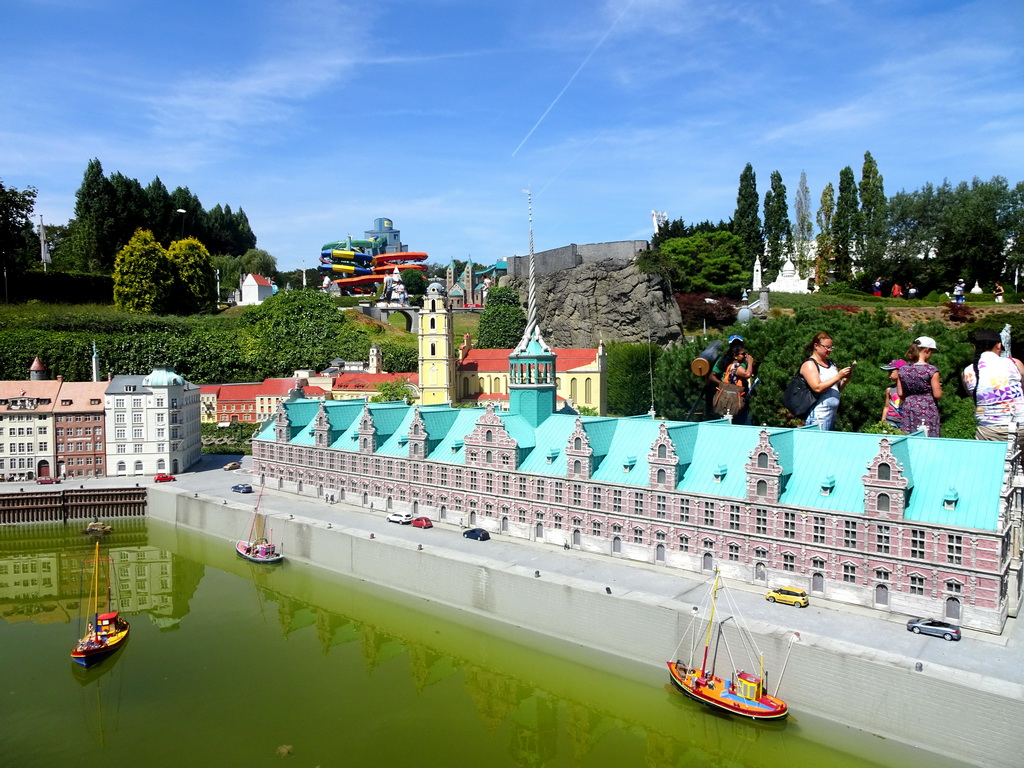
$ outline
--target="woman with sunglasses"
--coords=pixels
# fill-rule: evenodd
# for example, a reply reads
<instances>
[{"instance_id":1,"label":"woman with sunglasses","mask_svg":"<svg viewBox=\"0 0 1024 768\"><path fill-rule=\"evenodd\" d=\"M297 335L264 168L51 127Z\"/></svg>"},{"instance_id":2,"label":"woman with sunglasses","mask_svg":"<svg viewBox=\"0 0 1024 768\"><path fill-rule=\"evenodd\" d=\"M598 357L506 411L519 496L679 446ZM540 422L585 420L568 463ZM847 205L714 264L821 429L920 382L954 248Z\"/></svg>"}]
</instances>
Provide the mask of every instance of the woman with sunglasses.
<instances>
[{"instance_id":1,"label":"woman with sunglasses","mask_svg":"<svg viewBox=\"0 0 1024 768\"><path fill-rule=\"evenodd\" d=\"M851 366L839 369L831 359L834 343L832 338L824 332L818 332L804 350L807 358L801 366L800 371L808 386L817 396L817 401L806 418L805 425L818 425L821 430L830 431L834 425L842 391L850 379L856 362Z\"/></svg>"}]
</instances>

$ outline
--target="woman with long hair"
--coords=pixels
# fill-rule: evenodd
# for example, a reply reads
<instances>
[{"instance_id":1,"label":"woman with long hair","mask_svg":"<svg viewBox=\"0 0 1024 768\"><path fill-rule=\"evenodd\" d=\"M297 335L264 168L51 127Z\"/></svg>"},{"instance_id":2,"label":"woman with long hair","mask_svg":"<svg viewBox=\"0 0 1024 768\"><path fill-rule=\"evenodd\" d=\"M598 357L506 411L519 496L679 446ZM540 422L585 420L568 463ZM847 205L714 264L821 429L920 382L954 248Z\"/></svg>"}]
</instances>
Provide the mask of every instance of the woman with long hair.
<instances>
[{"instance_id":1,"label":"woman with long hair","mask_svg":"<svg viewBox=\"0 0 1024 768\"><path fill-rule=\"evenodd\" d=\"M805 425L817 425L824 431L830 431L834 425L842 392L849 380L856 364L841 369L830 359L834 346L834 340L826 333L819 331L805 348L807 358L801 366L800 371L808 386L817 396L817 401L806 418Z\"/></svg>"},{"instance_id":2,"label":"woman with long hair","mask_svg":"<svg viewBox=\"0 0 1024 768\"><path fill-rule=\"evenodd\" d=\"M924 426L928 437L939 437L941 429L937 402L943 396L938 369L928 361L936 350L936 343L931 337L921 336L909 345L905 358L910 363L899 369L897 382L898 392L901 402L902 421L901 428L904 433L911 433Z\"/></svg>"}]
</instances>

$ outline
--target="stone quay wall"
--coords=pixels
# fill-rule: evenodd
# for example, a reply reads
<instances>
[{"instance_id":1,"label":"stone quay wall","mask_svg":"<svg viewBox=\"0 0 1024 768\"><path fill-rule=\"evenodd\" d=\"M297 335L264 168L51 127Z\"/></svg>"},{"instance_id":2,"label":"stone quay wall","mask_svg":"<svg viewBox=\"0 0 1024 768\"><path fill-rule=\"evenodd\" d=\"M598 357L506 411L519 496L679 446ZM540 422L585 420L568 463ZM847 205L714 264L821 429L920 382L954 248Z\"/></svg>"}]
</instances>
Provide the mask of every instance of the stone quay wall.
<instances>
[{"instance_id":1,"label":"stone quay wall","mask_svg":"<svg viewBox=\"0 0 1024 768\"><path fill-rule=\"evenodd\" d=\"M694 605L637 591L608 595L603 585L548 572L538 579L532 570L468 553L423 549L385 534L372 537L365 531L302 517L277 513L266 516L275 538L286 540L286 557L617 656L663 668L666 659L689 657L689 630ZM796 712L803 710L861 730L952 757L974 766L1017 766L1024 749L1024 686L929 663L916 672L914 659L804 632L797 640L792 632L767 623L746 621L765 657L769 692L774 693L781 677L781 694ZM248 526L252 509L154 488L149 497L149 517L232 541ZM722 628L731 647L740 648L735 622L726 622ZM720 664L728 663L724 649L719 652Z\"/></svg>"}]
</instances>

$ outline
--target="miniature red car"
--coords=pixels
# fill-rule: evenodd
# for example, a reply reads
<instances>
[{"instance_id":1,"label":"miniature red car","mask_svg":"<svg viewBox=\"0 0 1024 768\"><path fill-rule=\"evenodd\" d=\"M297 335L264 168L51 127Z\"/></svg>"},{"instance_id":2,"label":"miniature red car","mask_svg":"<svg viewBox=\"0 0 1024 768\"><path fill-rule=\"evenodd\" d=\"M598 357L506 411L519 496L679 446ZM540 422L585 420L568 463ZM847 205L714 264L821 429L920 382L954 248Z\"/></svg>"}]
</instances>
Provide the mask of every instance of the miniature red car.
<instances>
[{"instance_id":1,"label":"miniature red car","mask_svg":"<svg viewBox=\"0 0 1024 768\"><path fill-rule=\"evenodd\" d=\"M58 484L61 482L59 477L47 476L36 477L36 484Z\"/></svg>"},{"instance_id":2,"label":"miniature red car","mask_svg":"<svg viewBox=\"0 0 1024 768\"><path fill-rule=\"evenodd\" d=\"M415 517L411 522L411 526L419 528L433 528L431 520L427 517Z\"/></svg>"},{"instance_id":3,"label":"miniature red car","mask_svg":"<svg viewBox=\"0 0 1024 768\"><path fill-rule=\"evenodd\" d=\"M174 481L177 479L172 475L164 473L160 473L154 476L154 482L167 482Z\"/></svg>"}]
</instances>

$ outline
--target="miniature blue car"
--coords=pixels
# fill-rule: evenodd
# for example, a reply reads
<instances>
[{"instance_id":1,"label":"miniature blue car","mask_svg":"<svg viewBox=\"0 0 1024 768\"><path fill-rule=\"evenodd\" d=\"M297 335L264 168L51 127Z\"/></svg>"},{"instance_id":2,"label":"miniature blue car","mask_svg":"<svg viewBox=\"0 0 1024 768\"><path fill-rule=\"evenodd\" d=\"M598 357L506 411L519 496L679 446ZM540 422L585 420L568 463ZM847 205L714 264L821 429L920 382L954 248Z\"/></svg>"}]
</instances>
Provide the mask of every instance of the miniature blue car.
<instances>
[{"instance_id":1,"label":"miniature blue car","mask_svg":"<svg viewBox=\"0 0 1024 768\"><path fill-rule=\"evenodd\" d=\"M231 487L231 491L238 493L252 493L253 491L251 484L238 484Z\"/></svg>"},{"instance_id":2,"label":"miniature blue car","mask_svg":"<svg viewBox=\"0 0 1024 768\"><path fill-rule=\"evenodd\" d=\"M466 538L482 541L486 541L490 539L489 533L485 530L481 528L472 528L463 532L463 536Z\"/></svg>"}]
</instances>

